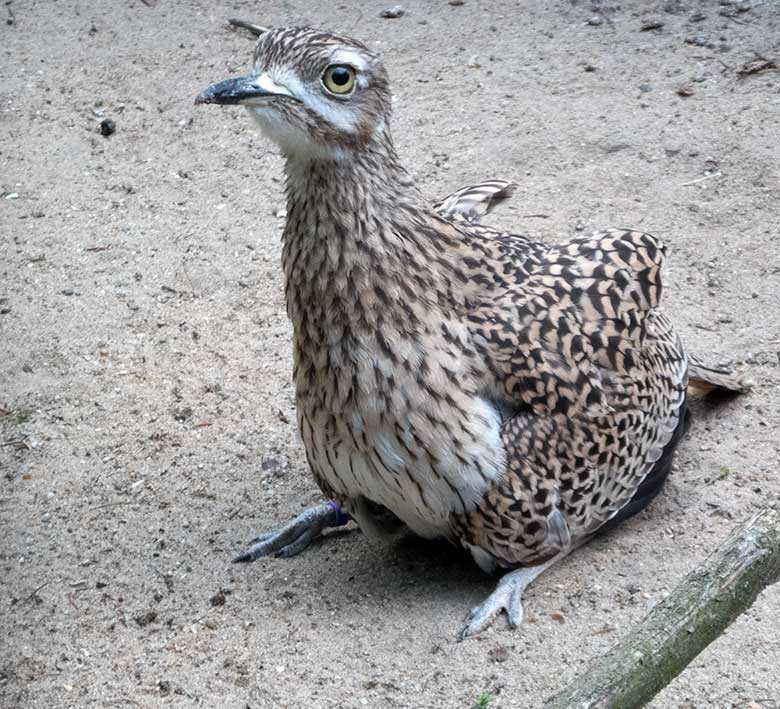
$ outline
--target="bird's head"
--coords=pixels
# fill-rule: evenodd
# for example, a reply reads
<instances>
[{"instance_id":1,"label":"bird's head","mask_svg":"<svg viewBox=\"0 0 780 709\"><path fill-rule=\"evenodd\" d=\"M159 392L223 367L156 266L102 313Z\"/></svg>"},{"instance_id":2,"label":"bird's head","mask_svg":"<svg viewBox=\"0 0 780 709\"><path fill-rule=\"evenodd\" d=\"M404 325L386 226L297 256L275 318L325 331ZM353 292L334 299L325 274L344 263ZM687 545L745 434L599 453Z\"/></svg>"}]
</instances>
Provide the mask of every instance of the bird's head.
<instances>
[{"instance_id":1,"label":"bird's head","mask_svg":"<svg viewBox=\"0 0 780 709\"><path fill-rule=\"evenodd\" d=\"M391 101L386 71L381 61L359 41L327 32L303 28L284 28L264 31L260 34L254 55L254 70L246 75L221 81L204 90L196 99L196 103L243 104L258 122L266 136L278 144L287 157L301 159L339 159L361 149L384 134L390 113Z\"/></svg>"}]
</instances>

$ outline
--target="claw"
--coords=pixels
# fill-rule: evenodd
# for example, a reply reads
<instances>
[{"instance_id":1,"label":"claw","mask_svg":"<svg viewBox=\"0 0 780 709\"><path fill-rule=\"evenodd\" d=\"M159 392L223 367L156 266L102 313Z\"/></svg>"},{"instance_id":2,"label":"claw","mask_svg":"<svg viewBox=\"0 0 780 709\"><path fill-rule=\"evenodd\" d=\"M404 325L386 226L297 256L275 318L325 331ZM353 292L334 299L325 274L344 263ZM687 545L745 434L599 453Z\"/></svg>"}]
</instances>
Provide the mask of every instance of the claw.
<instances>
[{"instance_id":1,"label":"claw","mask_svg":"<svg viewBox=\"0 0 780 709\"><path fill-rule=\"evenodd\" d=\"M461 640L468 638L481 632L492 624L495 619L502 611L506 612L510 628L517 628L522 621L523 611L521 596L525 586L521 581L515 580L512 574L507 574L499 583L496 589L484 603L471 609L467 617L460 635Z\"/></svg>"},{"instance_id":2,"label":"claw","mask_svg":"<svg viewBox=\"0 0 780 709\"><path fill-rule=\"evenodd\" d=\"M278 530L260 535L254 539L248 549L234 558L232 563L247 563L255 560L263 556L273 555L280 558L288 558L302 552L312 541L320 536L324 530L330 527L342 526L349 521L349 517L342 512L338 504L333 501L308 509Z\"/></svg>"},{"instance_id":3,"label":"claw","mask_svg":"<svg viewBox=\"0 0 780 709\"><path fill-rule=\"evenodd\" d=\"M274 536L278 532L269 532L257 536L250 541L250 545L258 544L268 540Z\"/></svg>"},{"instance_id":4,"label":"claw","mask_svg":"<svg viewBox=\"0 0 780 709\"><path fill-rule=\"evenodd\" d=\"M289 558L303 551L314 539L317 535L306 533L300 537L300 538L289 544L283 547L275 553L275 558Z\"/></svg>"},{"instance_id":5,"label":"claw","mask_svg":"<svg viewBox=\"0 0 780 709\"><path fill-rule=\"evenodd\" d=\"M559 557L539 566L524 568L510 572L500 579L494 592L481 604L471 609L466 618L459 639L464 640L481 632L491 625L495 619L502 611L506 613L508 622L510 628L516 628L522 623L523 615L522 594L527 586Z\"/></svg>"}]
</instances>

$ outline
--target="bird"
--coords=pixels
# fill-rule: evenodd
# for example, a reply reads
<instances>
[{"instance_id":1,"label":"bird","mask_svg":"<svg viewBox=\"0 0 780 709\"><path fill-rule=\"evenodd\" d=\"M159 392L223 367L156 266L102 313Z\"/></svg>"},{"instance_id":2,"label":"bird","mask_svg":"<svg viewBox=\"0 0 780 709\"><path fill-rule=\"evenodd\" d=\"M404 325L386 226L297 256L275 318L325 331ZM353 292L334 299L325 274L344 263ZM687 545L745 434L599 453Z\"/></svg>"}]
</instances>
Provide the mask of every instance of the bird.
<instances>
[{"instance_id":1,"label":"bird","mask_svg":"<svg viewBox=\"0 0 780 709\"><path fill-rule=\"evenodd\" d=\"M403 529L424 538L442 538L468 551L481 569L500 576L494 591L468 614L459 636L464 639L487 629L502 612L513 629L523 621L523 591L541 573L587 541L644 509L660 491L671 470L674 451L689 428L689 397L715 390L743 392L748 384L728 368L713 367L686 350L670 318L659 307L666 247L653 235L629 229L611 229L551 243L492 228L482 220L512 195L516 183L494 179L465 187L437 202L428 200L403 165L391 138L391 85L383 61L362 42L340 34L303 27L272 28L234 20L257 35L251 72L213 84L197 95L196 104L242 105L285 158L287 209L282 252L286 307L293 331L293 365L298 428L312 476L326 499L278 529L258 536L234 562L296 555L327 530L354 520L368 539L388 539Z\"/></svg>"}]
</instances>

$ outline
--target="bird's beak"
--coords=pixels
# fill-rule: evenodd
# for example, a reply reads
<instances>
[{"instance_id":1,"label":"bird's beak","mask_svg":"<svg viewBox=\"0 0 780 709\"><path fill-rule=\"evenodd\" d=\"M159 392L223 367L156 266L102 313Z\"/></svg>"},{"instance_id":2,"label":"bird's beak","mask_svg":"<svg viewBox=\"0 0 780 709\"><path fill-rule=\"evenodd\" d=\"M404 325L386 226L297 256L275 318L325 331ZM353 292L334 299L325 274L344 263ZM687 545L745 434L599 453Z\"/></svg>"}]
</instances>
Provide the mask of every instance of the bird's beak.
<instances>
[{"instance_id":1,"label":"bird's beak","mask_svg":"<svg viewBox=\"0 0 780 709\"><path fill-rule=\"evenodd\" d=\"M195 100L195 104L211 103L228 105L245 103L255 99L262 99L276 97L295 98L287 87L274 81L266 74L253 74L227 79L212 85L200 93Z\"/></svg>"}]
</instances>

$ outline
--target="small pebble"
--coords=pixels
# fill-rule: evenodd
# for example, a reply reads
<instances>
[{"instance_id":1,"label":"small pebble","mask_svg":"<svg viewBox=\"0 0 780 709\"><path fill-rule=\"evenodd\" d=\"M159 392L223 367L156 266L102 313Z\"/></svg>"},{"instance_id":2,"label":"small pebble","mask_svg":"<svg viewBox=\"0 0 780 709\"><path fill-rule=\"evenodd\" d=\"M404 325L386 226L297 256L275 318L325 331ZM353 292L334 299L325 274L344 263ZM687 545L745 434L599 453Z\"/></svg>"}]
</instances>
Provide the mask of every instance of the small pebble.
<instances>
[{"instance_id":1,"label":"small pebble","mask_svg":"<svg viewBox=\"0 0 780 709\"><path fill-rule=\"evenodd\" d=\"M190 406L185 406L185 407L174 409L172 413L174 418L178 422L183 422L190 418L193 414L193 410Z\"/></svg>"},{"instance_id":2,"label":"small pebble","mask_svg":"<svg viewBox=\"0 0 780 709\"><path fill-rule=\"evenodd\" d=\"M697 34L689 36L685 38L685 42L692 45L704 47L708 45L707 37L701 33L697 33Z\"/></svg>"},{"instance_id":3,"label":"small pebble","mask_svg":"<svg viewBox=\"0 0 780 709\"><path fill-rule=\"evenodd\" d=\"M509 658L509 649L505 646L498 646L489 650L488 655L493 662L500 663L507 661Z\"/></svg>"},{"instance_id":4,"label":"small pebble","mask_svg":"<svg viewBox=\"0 0 780 709\"><path fill-rule=\"evenodd\" d=\"M151 610L144 613L138 615L134 617L135 622L137 623L139 627L144 627L156 621L158 616L157 611Z\"/></svg>"},{"instance_id":5,"label":"small pebble","mask_svg":"<svg viewBox=\"0 0 780 709\"><path fill-rule=\"evenodd\" d=\"M657 30L663 28L665 22L656 19L643 20L640 26L640 31L646 31Z\"/></svg>"},{"instance_id":6,"label":"small pebble","mask_svg":"<svg viewBox=\"0 0 780 709\"><path fill-rule=\"evenodd\" d=\"M602 147L607 154L612 154L631 148L631 144L626 142L617 142L613 143L607 144Z\"/></svg>"},{"instance_id":7,"label":"small pebble","mask_svg":"<svg viewBox=\"0 0 780 709\"><path fill-rule=\"evenodd\" d=\"M721 2L722 7L720 8L719 13L721 16L728 17L733 17L738 14L750 11L752 8L752 0L737 0L734 2Z\"/></svg>"},{"instance_id":8,"label":"small pebble","mask_svg":"<svg viewBox=\"0 0 780 709\"><path fill-rule=\"evenodd\" d=\"M689 97L694 95L694 91L692 87L688 86L682 86L677 89L676 94L682 97Z\"/></svg>"},{"instance_id":9,"label":"small pebble","mask_svg":"<svg viewBox=\"0 0 780 709\"><path fill-rule=\"evenodd\" d=\"M587 20L587 24L591 26L599 26L603 24L603 18L599 15L594 15Z\"/></svg>"},{"instance_id":10,"label":"small pebble","mask_svg":"<svg viewBox=\"0 0 780 709\"><path fill-rule=\"evenodd\" d=\"M115 133L116 129L116 124L112 119L108 118L104 118L100 124L100 134L106 137L110 136Z\"/></svg>"},{"instance_id":11,"label":"small pebble","mask_svg":"<svg viewBox=\"0 0 780 709\"><path fill-rule=\"evenodd\" d=\"M72 288L65 288L61 291L63 295L67 296L71 296L75 294L75 290Z\"/></svg>"},{"instance_id":12,"label":"small pebble","mask_svg":"<svg viewBox=\"0 0 780 709\"><path fill-rule=\"evenodd\" d=\"M462 6L465 4L465 0L449 0L449 5L454 6Z\"/></svg>"},{"instance_id":13,"label":"small pebble","mask_svg":"<svg viewBox=\"0 0 780 709\"><path fill-rule=\"evenodd\" d=\"M558 611L557 611L550 613L550 617L554 620L559 623L565 623L565 619L564 614Z\"/></svg>"},{"instance_id":14,"label":"small pebble","mask_svg":"<svg viewBox=\"0 0 780 709\"><path fill-rule=\"evenodd\" d=\"M403 8L399 5L381 11L380 16L386 19L395 19L399 18L403 16L405 12Z\"/></svg>"}]
</instances>

